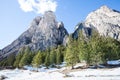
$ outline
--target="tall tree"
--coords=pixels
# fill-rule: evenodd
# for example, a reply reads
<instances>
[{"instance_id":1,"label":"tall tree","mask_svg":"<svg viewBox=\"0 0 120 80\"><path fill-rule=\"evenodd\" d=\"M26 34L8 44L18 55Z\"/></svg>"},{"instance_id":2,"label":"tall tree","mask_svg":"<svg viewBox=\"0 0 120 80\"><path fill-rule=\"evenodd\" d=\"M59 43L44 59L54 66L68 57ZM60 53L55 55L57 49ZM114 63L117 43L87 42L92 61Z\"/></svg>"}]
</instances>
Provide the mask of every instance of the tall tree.
<instances>
[{"instance_id":1,"label":"tall tree","mask_svg":"<svg viewBox=\"0 0 120 80\"><path fill-rule=\"evenodd\" d=\"M46 65L47 69L50 64L50 54L47 54L45 60L45 67Z\"/></svg>"},{"instance_id":2,"label":"tall tree","mask_svg":"<svg viewBox=\"0 0 120 80\"><path fill-rule=\"evenodd\" d=\"M14 54L10 54L7 58L7 62L8 66L13 66L15 59L15 54L13 53Z\"/></svg>"},{"instance_id":3,"label":"tall tree","mask_svg":"<svg viewBox=\"0 0 120 80\"><path fill-rule=\"evenodd\" d=\"M47 68L48 68L48 67L50 64L50 48L49 48L45 51L46 53L45 62L44 63Z\"/></svg>"},{"instance_id":4,"label":"tall tree","mask_svg":"<svg viewBox=\"0 0 120 80\"><path fill-rule=\"evenodd\" d=\"M56 64L61 64L61 61L62 63L64 59L65 49L63 45L58 45L56 52L57 52L56 57Z\"/></svg>"},{"instance_id":5,"label":"tall tree","mask_svg":"<svg viewBox=\"0 0 120 80\"><path fill-rule=\"evenodd\" d=\"M87 37L84 36L82 31L79 32L78 42L79 46L79 56L80 60L85 60L88 66L91 65L97 65L101 62L102 58L101 60L102 55L103 41L102 42L103 38L98 34L100 33L97 33L97 32L93 30L92 36L87 38Z\"/></svg>"},{"instance_id":6,"label":"tall tree","mask_svg":"<svg viewBox=\"0 0 120 80\"><path fill-rule=\"evenodd\" d=\"M67 65L72 67L73 70L74 66L78 61L78 56L75 50L76 50L75 47L76 47L74 39L73 40L72 35L70 35L69 38L69 40L66 53L65 58L66 63L67 61Z\"/></svg>"},{"instance_id":7,"label":"tall tree","mask_svg":"<svg viewBox=\"0 0 120 80\"><path fill-rule=\"evenodd\" d=\"M30 54L31 56L31 52L29 47L28 46L25 50L23 55L20 61L19 66L22 67L26 65L29 65L30 64L32 59L29 58L31 58Z\"/></svg>"},{"instance_id":8,"label":"tall tree","mask_svg":"<svg viewBox=\"0 0 120 80\"><path fill-rule=\"evenodd\" d=\"M19 67L19 64L22 57L24 53L24 48L22 48L22 49L16 56L14 64L14 67Z\"/></svg>"},{"instance_id":9,"label":"tall tree","mask_svg":"<svg viewBox=\"0 0 120 80\"><path fill-rule=\"evenodd\" d=\"M56 49L54 47L52 50L51 48L50 55L50 64L55 64L56 62Z\"/></svg>"},{"instance_id":10,"label":"tall tree","mask_svg":"<svg viewBox=\"0 0 120 80\"><path fill-rule=\"evenodd\" d=\"M32 63L33 66L36 67L37 67L37 71L38 71L38 67L42 64L42 54L39 50L38 52L34 57Z\"/></svg>"}]
</instances>

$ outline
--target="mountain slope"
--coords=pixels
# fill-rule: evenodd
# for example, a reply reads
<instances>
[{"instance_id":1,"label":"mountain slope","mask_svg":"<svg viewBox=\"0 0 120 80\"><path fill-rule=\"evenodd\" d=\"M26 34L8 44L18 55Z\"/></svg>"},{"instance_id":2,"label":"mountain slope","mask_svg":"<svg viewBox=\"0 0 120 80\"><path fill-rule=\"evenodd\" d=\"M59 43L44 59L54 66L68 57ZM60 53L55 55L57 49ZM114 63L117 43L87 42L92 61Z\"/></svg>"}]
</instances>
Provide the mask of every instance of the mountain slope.
<instances>
[{"instance_id":1,"label":"mountain slope","mask_svg":"<svg viewBox=\"0 0 120 80\"><path fill-rule=\"evenodd\" d=\"M64 24L61 22L57 22L55 14L51 11L47 11L42 17L38 16L34 19L33 20L30 25L30 28L26 31L17 39L9 45L3 49L2 50L0 53L0 59L7 57L9 54L16 53L23 47L27 47L27 46L31 48L33 50L44 50L50 47L54 47L61 44L65 45L66 43L66 39L68 35L68 33L66 29L64 28Z\"/></svg>"},{"instance_id":2,"label":"mountain slope","mask_svg":"<svg viewBox=\"0 0 120 80\"><path fill-rule=\"evenodd\" d=\"M98 9L94 11L89 14L88 15L86 18L86 20L82 23L80 23L84 25L84 28L88 28L95 29L102 35L107 36L109 36L115 39L120 40L120 12L116 10L111 9L106 6L103 6Z\"/></svg>"}]
</instances>

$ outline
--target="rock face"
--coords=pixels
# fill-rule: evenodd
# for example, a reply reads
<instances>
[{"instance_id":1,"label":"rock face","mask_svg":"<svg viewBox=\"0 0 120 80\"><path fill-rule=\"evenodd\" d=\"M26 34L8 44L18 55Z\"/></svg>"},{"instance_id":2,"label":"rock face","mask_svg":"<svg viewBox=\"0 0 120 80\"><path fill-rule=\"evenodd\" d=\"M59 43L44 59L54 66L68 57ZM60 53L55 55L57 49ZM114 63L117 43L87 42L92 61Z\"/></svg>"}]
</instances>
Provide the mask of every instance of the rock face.
<instances>
[{"instance_id":1,"label":"rock face","mask_svg":"<svg viewBox=\"0 0 120 80\"><path fill-rule=\"evenodd\" d=\"M27 46L31 48L33 50L44 50L50 47L54 47L60 44L61 44L65 45L66 43L66 41L68 34L67 30L64 28L64 24L62 22L58 22L56 21L56 17L54 13L51 11L46 12L42 17L39 16L34 19L33 20L30 25L30 28L26 31L17 39L9 45L0 51L0 59L1 59L8 56L9 54L13 53L17 53L22 47L26 47Z\"/></svg>"},{"instance_id":2,"label":"rock face","mask_svg":"<svg viewBox=\"0 0 120 80\"><path fill-rule=\"evenodd\" d=\"M89 32L90 27L92 30L93 28L97 30L100 34L105 36L109 36L115 39L120 40L120 12L109 8L107 6L103 6L101 7L95 11L90 13L87 17L85 21L82 23L80 24L85 25L82 27L87 28L89 29L85 30Z\"/></svg>"},{"instance_id":3,"label":"rock face","mask_svg":"<svg viewBox=\"0 0 120 80\"><path fill-rule=\"evenodd\" d=\"M82 31L84 36L87 37L91 35L92 29L93 28L87 27L86 28L84 23L80 23L76 25L76 29L72 35L74 39L75 37L75 39L78 38L79 32L81 29Z\"/></svg>"}]
</instances>

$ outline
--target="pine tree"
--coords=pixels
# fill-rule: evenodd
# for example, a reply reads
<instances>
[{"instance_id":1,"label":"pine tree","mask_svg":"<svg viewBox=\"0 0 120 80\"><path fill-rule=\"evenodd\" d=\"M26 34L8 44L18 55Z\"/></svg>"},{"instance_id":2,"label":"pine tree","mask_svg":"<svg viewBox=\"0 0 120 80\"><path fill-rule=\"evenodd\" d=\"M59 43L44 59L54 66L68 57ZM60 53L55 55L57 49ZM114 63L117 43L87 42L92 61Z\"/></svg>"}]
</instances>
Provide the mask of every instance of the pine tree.
<instances>
[{"instance_id":1,"label":"pine tree","mask_svg":"<svg viewBox=\"0 0 120 80\"><path fill-rule=\"evenodd\" d=\"M104 51L104 56L105 60L115 60L120 58L120 54L119 56L120 53L120 49L119 51L120 47L120 42L116 40L109 37L107 37L106 40L106 45L103 46L105 46Z\"/></svg>"},{"instance_id":2,"label":"pine tree","mask_svg":"<svg viewBox=\"0 0 120 80\"><path fill-rule=\"evenodd\" d=\"M38 52L34 57L32 63L33 66L36 67L37 67L37 71L38 71L38 67L42 64L43 60L42 62L42 54L39 50Z\"/></svg>"},{"instance_id":3,"label":"pine tree","mask_svg":"<svg viewBox=\"0 0 120 80\"><path fill-rule=\"evenodd\" d=\"M83 61L84 60L89 61L89 45L88 47L89 40L86 38L85 37L83 34L83 32L84 31L80 30L78 35L77 44L78 45L77 48L79 57L79 61Z\"/></svg>"},{"instance_id":4,"label":"pine tree","mask_svg":"<svg viewBox=\"0 0 120 80\"><path fill-rule=\"evenodd\" d=\"M13 66L15 59L15 54L13 53L14 54L10 54L7 58L7 62L8 66Z\"/></svg>"},{"instance_id":5,"label":"pine tree","mask_svg":"<svg viewBox=\"0 0 120 80\"><path fill-rule=\"evenodd\" d=\"M56 62L56 50L53 48L50 52L50 64L55 64Z\"/></svg>"},{"instance_id":6,"label":"pine tree","mask_svg":"<svg viewBox=\"0 0 120 80\"><path fill-rule=\"evenodd\" d=\"M14 67L19 67L19 64L22 57L24 53L24 49L22 49L16 56L14 64Z\"/></svg>"},{"instance_id":7,"label":"pine tree","mask_svg":"<svg viewBox=\"0 0 120 80\"><path fill-rule=\"evenodd\" d=\"M98 66L102 61L102 53L103 53L102 49L102 45L103 37L99 35L99 33L95 31L93 31L92 36L89 43L89 49L90 47L89 56L89 64L92 65Z\"/></svg>"},{"instance_id":8,"label":"pine tree","mask_svg":"<svg viewBox=\"0 0 120 80\"><path fill-rule=\"evenodd\" d=\"M46 65L47 69L50 64L49 54L48 53L45 59L45 67Z\"/></svg>"},{"instance_id":9,"label":"pine tree","mask_svg":"<svg viewBox=\"0 0 120 80\"><path fill-rule=\"evenodd\" d=\"M75 50L76 50L75 47L76 46L74 41L72 37L72 35L70 35L68 44L66 53L65 57L65 61L66 61L68 66L72 66L72 70L74 67L74 66L78 61L78 56Z\"/></svg>"},{"instance_id":10,"label":"pine tree","mask_svg":"<svg viewBox=\"0 0 120 80\"><path fill-rule=\"evenodd\" d=\"M45 63L44 63L47 68L48 68L48 67L50 64L50 49L46 50L46 52Z\"/></svg>"},{"instance_id":11,"label":"pine tree","mask_svg":"<svg viewBox=\"0 0 120 80\"><path fill-rule=\"evenodd\" d=\"M61 46L59 44L58 47L56 51L57 52L56 57L56 64L60 64L62 61L62 55Z\"/></svg>"},{"instance_id":12,"label":"pine tree","mask_svg":"<svg viewBox=\"0 0 120 80\"><path fill-rule=\"evenodd\" d=\"M0 62L0 67L4 67L8 65L7 60L6 58L1 61Z\"/></svg>"},{"instance_id":13,"label":"pine tree","mask_svg":"<svg viewBox=\"0 0 120 80\"><path fill-rule=\"evenodd\" d=\"M19 66L20 67L24 67L22 66L29 65L30 64L32 59L29 58L31 58L30 54L31 54L30 48L27 47L25 50L23 55L20 61Z\"/></svg>"},{"instance_id":14,"label":"pine tree","mask_svg":"<svg viewBox=\"0 0 120 80\"><path fill-rule=\"evenodd\" d=\"M79 59L81 60L85 60L88 66L91 65L97 65L101 62L102 58L101 59L102 53L102 49L101 51L102 47L102 37L95 31L93 31L93 33L91 37L90 36L88 40L88 38L84 36L82 31L80 31L79 34L78 41L79 47L78 51L79 49Z\"/></svg>"}]
</instances>

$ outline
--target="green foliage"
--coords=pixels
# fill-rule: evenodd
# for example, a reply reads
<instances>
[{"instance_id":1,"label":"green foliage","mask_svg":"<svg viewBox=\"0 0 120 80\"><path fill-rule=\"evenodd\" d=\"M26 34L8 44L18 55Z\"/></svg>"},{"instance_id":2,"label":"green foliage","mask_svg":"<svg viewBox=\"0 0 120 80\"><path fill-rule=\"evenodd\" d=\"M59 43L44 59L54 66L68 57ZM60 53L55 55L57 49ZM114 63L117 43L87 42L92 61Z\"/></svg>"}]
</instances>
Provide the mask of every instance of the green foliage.
<instances>
[{"instance_id":1,"label":"green foliage","mask_svg":"<svg viewBox=\"0 0 120 80\"><path fill-rule=\"evenodd\" d=\"M7 59L3 59L0 63L0 67L3 67L7 66Z\"/></svg>"},{"instance_id":2,"label":"green foliage","mask_svg":"<svg viewBox=\"0 0 120 80\"><path fill-rule=\"evenodd\" d=\"M76 43L77 47L76 45L77 50L79 58L79 61L86 60L88 59L89 62L89 58L88 54L89 56L89 51L87 42L85 36L84 36L82 31L83 30L79 31L77 42L77 45ZM85 56L86 56L86 57L85 58Z\"/></svg>"},{"instance_id":3,"label":"green foliage","mask_svg":"<svg viewBox=\"0 0 120 80\"><path fill-rule=\"evenodd\" d=\"M120 49L119 51L120 45L119 46L120 42L116 41L116 40L109 37L107 37L99 35L99 33L93 30L92 36L90 37L88 38L90 39L85 38L83 34L82 36L82 30L80 33L78 38L79 50L79 59L81 60L85 60L88 66L89 65L96 65L104 63L108 60L110 60L119 59L120 57Z\"/></svg>"},{"instance_id":4,"label":"green foliage","mask_svg":"<svg viewBox=\"0 0 120 80\"><path fill-rule=\"evenodd\" d=\"M24 49L22 49L16 56L14 64L14 67L19 67L19 64L22 57L24 53Z\"/></svg>"},{"instance_id":5,"label":"green foliage","mask_svg":"<svg viewBox=\"0 0 120 80\"><path fill-rule=\"evenodd\" d=\"M42 54L39 50L38 52L34 57L32 63L33 66L38 68L42 63L43 62L42 59Z\"/></svg>"},{"instance_id":6,"label":"green foliage","mask_svg":"<svg viewBox=\"0 0 120 80\"><path fill-rule=\"evenodd\" d=\"M13 66L15 59L15 54L10 54L7 58L7 62L8 66Z\"/></svg>"},{"instance_id":7,"label":"green foliage","mask_svg":"<svg viewBox=\"0 0 120 80\"><path fill-rule=\"evenodd\" d=\"M106 44L104 50L105 54L104 55L104 59L107 60L111 60L120 59L120 49L119 51L120 47L120 42L116 40L109 37L107 37L106 40Z\"/></svg>"},{"instance_id":8,"label":"green foliage","mask_svg":"<svg viewBox=\"0 0 120 80\"><path fill-rule=\"evenodd\" d=\"M30 65L33 57L32 53L29 48L26 48L22 57L19 63L19 67L22 67L26 65Z\"/></svg>"},{"instance_id":9,"label":"green foliage","mask_svg":"<svg viewBox=\"0 0 120 80\"><path fill-rule=\"evenodd\" d=\"M50 52L50 64L56 64L56 49L54 47Z\"/></svg>"},{"instance_id":10,"label":"green foliage","mask_svg":"<svg viewBox=\"0 0 120 80\"><path fill-rule=\"evenodd\" d=\"M62 45L58 45L56 52L57 50L56 54L57 52L56 57L56 64L61 64L61 61L62 63L64 59L65 47Z\"/></svg>"},{"instance_id":11,"label":"green foliage","mask_svg":"<svg viewBox=\"0 0 120 80\"><path fill-rule=\"evenodd\" d=\"M44 63L47 68L48 68L48 67L50 64L50 54L46 54L45 61L45 63Z\"/></svg>"},{"instance_id":12,"label":"green foliage","mask_svg":"<svg viewBox=\"0 0 120 80\"><path fill-rule=\"evenodd\" d=\"M120 42L116 40L109 37L107 37L99 35L99 33L93 30L92 32L92 36L88 37L86 37L83 34L82 29L79 33L78 37L77 39L73 39L71 34L69 37L69 40L67 46L65 47L62 45L60 45L54 48L48 48L47 50L43 51L33 51L33 52L28 48L23 48L16 56L16 58L14 54L11 54L11 55L0 62L0 66L13 66L13 62L14 63L14 67L23 67L25 65L30 65L32 63L33 66L38 68L40 66L38 65L44 64L47 68L52 64L61 64L61 62L66 61L68 66L72 66L70 67L74 68L74 65L79 62L84 60L85 62L86 60L87 65L96 65L96 66L100 64L106 63L107 60L111 60L120 59Z\"/></svg>"},{"instance_id":13,"label":"green foliage","mask_svg":"<svg viewBox=\"0 0 120 80\"><path fill-rule=\"evenodd\" d=\"M78 54L76 51L77 50L76 47L76 42L72 37L72 35L70 35L68 44L66 53L65 57L65 61L66 61L68 66L72 66L72 70L73 69L75 64L79 61Z\"/></svg>"}]
</instances>

